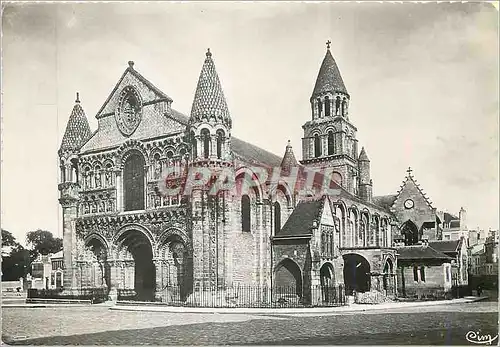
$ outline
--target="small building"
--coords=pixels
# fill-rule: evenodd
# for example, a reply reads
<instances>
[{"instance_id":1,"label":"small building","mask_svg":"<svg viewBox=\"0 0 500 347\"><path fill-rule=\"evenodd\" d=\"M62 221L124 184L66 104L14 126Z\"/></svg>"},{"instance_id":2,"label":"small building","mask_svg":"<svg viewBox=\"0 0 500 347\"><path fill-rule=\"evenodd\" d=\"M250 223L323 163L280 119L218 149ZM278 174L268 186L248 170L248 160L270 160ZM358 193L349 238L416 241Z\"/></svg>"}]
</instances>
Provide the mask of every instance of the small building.
<instances>
[{"instance_id":1,"label":"small building","mask_svg":"<svg viewBox=\"0 0 500 347\"><path fill-rule=\"evenodd\" d=\"M484 243L476 244L469 248L469 276L478 276L482 275L482 272L484 268L485 260Z\"/></svg>"},{"instance_id":2,"label":"small building","mask_svg":"<svg viewBox=\"0 0 500 347\"><path fill-rule=\"evenodd\" d=\"M397 247L398 257L397 281L398 287L398 292L404 297L438 297L445 296L447 292L450 292L452 287L452 276L451 265L453 258L437 250L426 244Z\"/></svg>"},{"instance_id":3,"label":"small building","mask_svg":"<svg viewBox=\"0 0 500 347\"><path fill-rule=\"evenodd\" d=\"M44 255L40 255L31 265L31 275L28 279L29 285L30 288L39 289L52 289L61 288L63 285L63 273L64 269L63 262L63 252L61 251L54 254Z\"/></svg>"},{"instance_id":4,"label":"small building","mask_svg":"<svg viewBox=\"0 0 500 347\"><path fill-rule=\"evenodd\" d=\"M442 239L446 241L456 241L462 238L468 238L469 234L467 227L467 213L465 209L461 207L458 217L450 213L446 212L438 212L438 215L442 222Z\"/></svg>"},{"instance_id":5,"label":"small building","mask_svg":"<svg viewBox=\"0 0 500 347\"><path fill-rule=\"evenodd\" d=\"M452 262L452 278L454 286L468 286L468 260L466 240L465 238L461 238L457 240L445 241L437 241L429 242L429 246L445 254L454 259Z\"/></svg>"}]
</instances>

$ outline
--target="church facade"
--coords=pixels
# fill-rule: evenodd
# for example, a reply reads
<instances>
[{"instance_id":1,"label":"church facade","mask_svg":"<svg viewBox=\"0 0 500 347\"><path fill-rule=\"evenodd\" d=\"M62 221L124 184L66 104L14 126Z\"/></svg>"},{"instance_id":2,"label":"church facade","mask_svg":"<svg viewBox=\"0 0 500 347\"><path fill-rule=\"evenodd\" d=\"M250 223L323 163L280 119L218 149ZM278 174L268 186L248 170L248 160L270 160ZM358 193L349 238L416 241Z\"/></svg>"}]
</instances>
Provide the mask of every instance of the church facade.
<instances>
[{"instance_id":1,"label":"church facade","mask_svg":"<svg viewBox=\"0 0 500 347\"><path fill-rule=\"evenodd\" d=\"M314 303L312 287L343 286L347 294L376 290L388 296L397 295L398 246L417 244L430 235L436 240L440 238L438 217L427 198L417 187L403 188L395 195L377 197L372 194L373 184L370 174L370 161L364 148L359 151L354 116L349 113L350 97L328 45L310 100L311 112L308 120L303 126L302 159L298 162L289 143L282 157L234 137L231 124L238 118L230 114L210 50L206 52L189 117L172 108L173 100L139 73L131 61L97 114L98 128L92 133L78 95L59 149L61 180L59 187L63 218L64 290L76 294L84 288L106 288L112 296L132 297L141 300L166 300L169 288L178 288L180 297L186 299L205 289L249 285L262 288L290 286L304 302ZM410 173L406 181L414 182Z\"/></svg>"}]
</instances>

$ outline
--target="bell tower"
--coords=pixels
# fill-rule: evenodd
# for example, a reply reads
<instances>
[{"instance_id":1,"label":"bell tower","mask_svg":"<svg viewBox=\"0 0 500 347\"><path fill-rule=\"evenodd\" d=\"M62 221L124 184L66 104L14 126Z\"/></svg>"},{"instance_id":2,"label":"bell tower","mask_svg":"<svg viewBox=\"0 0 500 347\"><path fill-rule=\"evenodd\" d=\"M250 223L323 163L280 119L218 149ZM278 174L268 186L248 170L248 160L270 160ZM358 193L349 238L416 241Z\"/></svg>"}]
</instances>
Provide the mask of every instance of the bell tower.
<instances>
[{"instance_id":1,"label":"bell tower","mask_svg":"<svg viewBox=\"0 0 500 347\"><path fill-rule=\"evenodd\" d=\"M331 41L326 41L327 50L319 71L310 100L311 108L311 119L302 126L304 133L302 140L302 164L309 167L320 168L334 168L334 173L332 178L350 193L357 194L358 188L358 166L357 161L358 157L357 150L358 143L356 136L357 128L350 122L349 115L350 96L347 91L336 62L330 50Z\"/></svg>"},{"instance_id":2,"label":"bell tower","mask_svg":"<svg viewBox=\"0 0 500 347\"><path fill-rule=\"evenodd\" d=\"M76 220L78 213L79 194L81 186L79 168L79 161L78 154L81 147L89 140L92 135L88 121L80 102L79 97L79 93L76 93L76 100L65 130L58 153L60 161L60 182L58 186L60 193L59 201L62 207L63 213L63 249L64 271L64 288L68 291L76 291L76 270L74 262L76 255Z\"/></svg>"},{"instance_id":3,"label":"bell tower","mask_svg":"<svg viewBox=\"0 0 500 347\"><path fill-rule=\"evenodd\" d=\"M208 48L199 78L193 102L187 129L187 136L190 140L191 148L191 166L209 168L211 183L215 182L223 169L232 169L231 134L232 122L226 101L210 50ZM194 288L208 287L212 288L227 284L226 270L227 254L227 236L230 231L229 217L231 205L231 192L225 191L220 192L210 191L212 185L193 188L190 205L192 217L193 260Z\"/></svg>"}]
</instances>

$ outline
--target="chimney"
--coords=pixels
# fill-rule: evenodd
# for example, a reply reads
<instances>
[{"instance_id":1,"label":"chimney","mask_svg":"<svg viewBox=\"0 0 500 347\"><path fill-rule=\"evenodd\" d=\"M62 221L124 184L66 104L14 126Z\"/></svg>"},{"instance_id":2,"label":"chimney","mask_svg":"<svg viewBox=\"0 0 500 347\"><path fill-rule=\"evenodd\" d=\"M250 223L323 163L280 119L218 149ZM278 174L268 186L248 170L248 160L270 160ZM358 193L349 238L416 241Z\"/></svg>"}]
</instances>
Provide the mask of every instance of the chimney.
<instances>
[{"instance_id":1,"label":"chimney","mask_svg":"<svg viewBox=\"0 0 500 347\"><path fill-rule=\"evenodd\" d=\"M459 212L460 226L460 230L467 230L467 213L466 211L462 206Z\"/></svg>"}]
</instances>

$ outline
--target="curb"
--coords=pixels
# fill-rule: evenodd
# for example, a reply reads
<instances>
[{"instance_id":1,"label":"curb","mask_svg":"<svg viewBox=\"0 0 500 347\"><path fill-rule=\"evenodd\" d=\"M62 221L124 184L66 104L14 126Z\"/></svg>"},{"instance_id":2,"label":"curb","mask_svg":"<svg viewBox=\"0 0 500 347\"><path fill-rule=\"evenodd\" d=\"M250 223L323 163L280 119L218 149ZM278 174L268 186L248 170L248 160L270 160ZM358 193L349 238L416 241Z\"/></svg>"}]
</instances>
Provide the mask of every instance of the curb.
<instances>
[{"instance_id":1,"label":"curb","mask_svg":"<svg viewBox=\"0 0 500 347\"><path fill-rule=\"evenodd\" d=\"M111 310L130 311L156 312L179 313L216 314L263 314L267 315L272 314L276 315L301 314L320 314L341 313L360 312L392 309L412 307L433 306L467 303L479 301L487 299L487 297L475 297L473 298L465 298L441 301L414 302L404 303L371 305L353 304L349 306L337 307L296 308L276 308L272 309L268 308L214 308L192 307L158 306L151 305L145 306L128 306L116 305L108 308Z\"/></svg>"}]
</instances>

